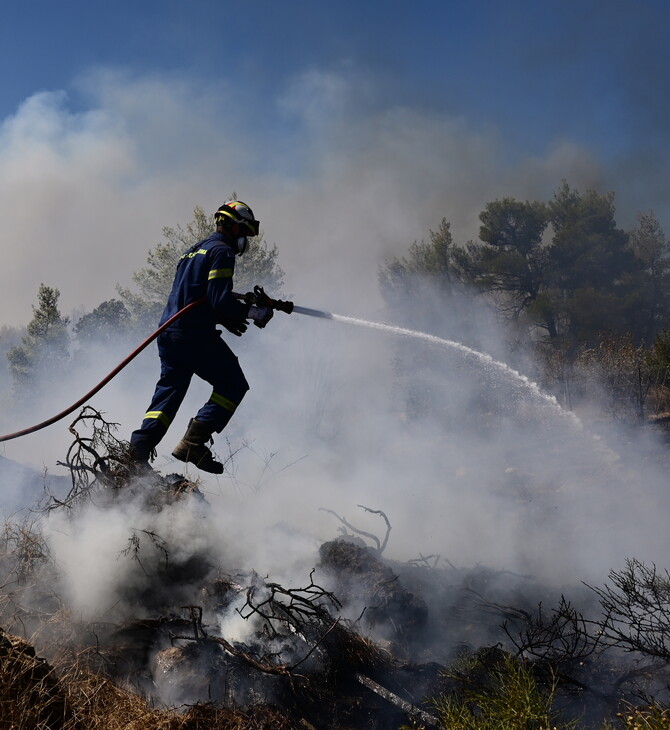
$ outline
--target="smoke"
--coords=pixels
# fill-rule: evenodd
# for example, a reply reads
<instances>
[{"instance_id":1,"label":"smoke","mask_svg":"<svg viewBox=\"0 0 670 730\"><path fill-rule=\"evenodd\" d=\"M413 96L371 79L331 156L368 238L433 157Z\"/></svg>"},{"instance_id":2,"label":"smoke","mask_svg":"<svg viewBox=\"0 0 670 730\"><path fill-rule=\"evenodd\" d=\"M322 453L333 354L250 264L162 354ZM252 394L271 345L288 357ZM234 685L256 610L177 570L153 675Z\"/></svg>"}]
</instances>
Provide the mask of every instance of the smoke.
<instances>
[{"instance_id":1,"label":"smoke","mask_svg":"<svg viewBox=\"0 0 670 730\"><path fill-rule=\"evenodd\" d=\"M484 372L446 348L334 322L278 313L264 332L253 328L234 345L252 388L216 447L228 469L219 479L191 469L211 507L206 517L184 506L156 516L138 498L123 505L92 504L72 522L54 515L44 528L74 610L88 617L103 615L122 600L132 608L146 576L142 565L123 554L132 536L154 533L178 550L179 563L198 556L225 570L252 570L288 585L302 584L316 562L319 543L338 532L334 511L368 532L383 533L380 518L358 506L384 510L393 525L387 555L404 560L433 553L457 565L482 564L533 576L556 587L585 580L597 582L630 555L662 564L667 552L665 475L653 460L640 459L641 443L627 443L611 432L600 438L565 421L558 409L534 413L524 392L498 371ZM0 128L0 209L8 242L2 269L3 315L9 323L26 322L40 281L61 289L63 310L96 306L144 264L147 251L160 241L161 226L187 222L196 203L212 211L233 189L255 208L269 241L278 243L287 292L298 303L368 320L386 317L377 286L377 267L448 218L457 241L476 237L478 213L486 202L502 195L545 200L563 177L579 188L608 184L596 155L570 140L556 140L546 154L510 163L496 129L473 131L464 118L398 106L382 109L365 106L365 87L331 73L311 71L293 79L272 102L281 139L263 137L249 115L219 101L226 92L168 77L136 78L100 71L80 81L88 109L76 112L62 92L43 92L28 99ZM93 404L121 426L122 439L138 426L158 375L157 357L150 350L95 398ZM116 351L88 362L29 409L34 422L64 407L101 378L119 359ZM7 457L54 469L72 439L62 422L46 432L4 446ZM478 332L465 329L451 311L436 311L434 325L469 343L475 337L500 360L509 358L499 326L482 315ZM169 457L172 446L210 390L196 381L160 449L156 466L164 473L185 468ZM408 385L450 410L450 429L433 416L409 418L405 407ZM474 417L484 392L493 404L488 419ZM396 365L410 350L419 367L408 366L400 379ZM148 553L160 562L162 552L149 540Z\"/></svg>"},{"instance_id":2,"label":"smoke","mask_svg":"<svg viewBox=\"0 0 670 730\"><path fill-rule=\"evenodd\" d=\"M396 106L380 110L364 105L365 87L331 73L308 72L293 79L264 110L278 119L274 135L263 135L248 112L233 111L222 102L231 89L211 89L180 78L133 78L101 70L81 80L79 86L86 108L77 110L63 92L41 92L29 98L0 127L0 210L4 220L5 264L2 271L3 319L12 324L26 322L40 282L60 288L62 309L91 308L113 295L116 282L128 283L131 272L143 265L148 250L161 240L161 227L188 221L196 203L213 210L233 190L254 204L269 241L279 244L288 289L307 303L334 309L352 297L377 306L376 268L385 257L400 253L447 216L459 241L476 236L478 212L486 201L503 194L534 195L542 178L545 190L554 189L563 176L579 187L595 180L597 164L578 146L562 143L544 160L527 161L514 170L503 162L503 141L493 132L473 132L463 119Z\"/></svg>"}]
</instances>

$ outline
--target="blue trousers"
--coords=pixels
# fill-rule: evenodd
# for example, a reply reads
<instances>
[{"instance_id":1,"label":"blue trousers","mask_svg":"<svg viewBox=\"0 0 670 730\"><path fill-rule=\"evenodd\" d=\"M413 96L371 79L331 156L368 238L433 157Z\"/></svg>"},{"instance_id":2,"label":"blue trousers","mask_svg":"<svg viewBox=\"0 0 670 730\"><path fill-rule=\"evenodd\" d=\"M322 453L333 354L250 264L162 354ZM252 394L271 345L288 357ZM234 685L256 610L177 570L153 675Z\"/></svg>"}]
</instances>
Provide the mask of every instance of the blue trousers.
<instances>
[{"instance_id":1,"label":"blue trousers","mask_svg":"<svg viewBox=\"0 0 670 730\"><path fill-rule=\"evenodd\" d=\"M163 438L176 414L187 392L192 376L196 375L213 386L213 390L209 399L197 413L196 419L208 424L212 432L220 432L226 425L249 388L237 358L216 330L205 333L194 333L168 329L158 337L157 342L161 365L161 373L151 403L139 429L133 432L130 442L139 454L148 454Z\"/></svg>"}]
</instances>

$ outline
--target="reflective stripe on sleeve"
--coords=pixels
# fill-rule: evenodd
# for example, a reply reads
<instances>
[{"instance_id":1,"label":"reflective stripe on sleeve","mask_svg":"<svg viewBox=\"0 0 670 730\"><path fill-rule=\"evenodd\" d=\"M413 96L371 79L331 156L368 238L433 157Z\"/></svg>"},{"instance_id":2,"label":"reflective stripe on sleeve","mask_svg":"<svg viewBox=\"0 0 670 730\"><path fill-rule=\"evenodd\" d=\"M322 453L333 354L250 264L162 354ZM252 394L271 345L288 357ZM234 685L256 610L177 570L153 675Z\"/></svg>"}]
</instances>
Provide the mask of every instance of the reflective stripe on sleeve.
<instances>
[{"instance_id":1,"label":"reflective stripe on sleeve","mask_svg":"<svg viewBox=\"0 0 670 730\"><path fill-rule=\"evenodd\" d=\"M167 429L170 425L172 419L165 413L161 411L150 411L145 414L144 419L152 419L159 420Z\"/></svg>"},{"instance_id":2,"label":"reflective stripe on sleeve","mask_svg":"<svg viewBox=\"0 0 670 730\"><path fill-rule=\"evenodd\" d=\"M233 276L233 268L225 268L221 269L211 269L208 276L208 280L219 278L229 278Z\"/></svg>"},{"instance_id":3,"label":"reflective stripe on sleeve","mask_svg":"<svg viewBox=\"0 0 670 730\"><path fill-rule=\"evenodd\" d=\"M213 391L209 399L216 404L233 413L236 410L237 404L230 400L220 395Z\"/></svg>"}]
</instances>

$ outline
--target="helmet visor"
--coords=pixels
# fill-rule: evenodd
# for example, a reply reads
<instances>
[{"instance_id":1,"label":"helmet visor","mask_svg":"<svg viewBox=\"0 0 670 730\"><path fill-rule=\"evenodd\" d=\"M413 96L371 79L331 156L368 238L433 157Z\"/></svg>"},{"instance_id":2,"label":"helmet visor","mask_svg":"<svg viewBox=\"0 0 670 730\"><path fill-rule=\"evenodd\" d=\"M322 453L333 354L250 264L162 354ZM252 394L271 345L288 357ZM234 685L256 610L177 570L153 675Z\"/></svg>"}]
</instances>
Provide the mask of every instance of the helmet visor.
<instances>
[{"instance_id":1,"label":"helmet visor","mask_svg":"<svg viewBox=\"0 0 670 730\"><path fill-rule=\"evenodd\" d=\"M243 219L236 221L241 225L247 228L249 232L247 235L252 236L257 236L259 233L260 222L258 220L242 218Z\"/></svg>"}]
</instances>

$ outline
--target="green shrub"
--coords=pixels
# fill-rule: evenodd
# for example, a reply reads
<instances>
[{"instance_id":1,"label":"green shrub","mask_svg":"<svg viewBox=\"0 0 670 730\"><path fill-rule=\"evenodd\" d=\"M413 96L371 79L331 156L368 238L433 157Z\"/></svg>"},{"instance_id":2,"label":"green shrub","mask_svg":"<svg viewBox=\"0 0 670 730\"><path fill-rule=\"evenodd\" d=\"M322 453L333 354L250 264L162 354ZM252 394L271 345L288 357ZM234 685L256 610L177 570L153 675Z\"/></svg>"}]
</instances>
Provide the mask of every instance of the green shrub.
<instances>
[{"instance_id":1,"label":"green shrub","mask_svg":"<svg viewBox=\"0 0 670 730\"><path fill-rule=\"evenodd\" d=\"M455 682L453 691L436 699L433 704L437 715L445 729L452 730L553 730L558 727L554 722L553 704L555 684L552 680L546 688L538 682L529 664L496 648L481 650L469 658L460 660L447 675Z\"/></svg>"}]
</instances>

